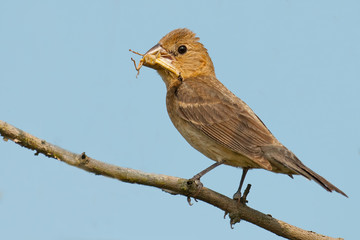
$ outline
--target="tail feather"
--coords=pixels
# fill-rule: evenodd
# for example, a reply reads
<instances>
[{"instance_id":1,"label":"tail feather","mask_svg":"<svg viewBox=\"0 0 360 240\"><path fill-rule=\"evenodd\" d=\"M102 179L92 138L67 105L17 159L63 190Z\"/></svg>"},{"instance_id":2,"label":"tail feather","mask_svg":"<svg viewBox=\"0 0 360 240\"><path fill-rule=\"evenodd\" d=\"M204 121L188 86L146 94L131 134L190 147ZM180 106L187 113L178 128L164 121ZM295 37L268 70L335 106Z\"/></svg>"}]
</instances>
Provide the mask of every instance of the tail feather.
<instances>
[{"instance_id":1,"label":"tail feather","mask_svg":"<svg viewBox=\"0 0 360 240\"><path fill-rule=\"evenodd\" d=\"M301 166L303 170L307 172L310 177L310 178L307 179L313 180L323 187L325 189L330 192L334 191L339 193L346 197L348 197L345 193L335 186L328 181L324 178L310 169L300 162L302 166Z\"/></svg>"},{"instance_id":2,"label":"tail feather","mask_svg":"<svg viewBox=\"0 0 360 240\"><path fill-rule=\"evenodd\" d=\"M349 197L345 193L324 178L307 167L289 150L283 146L270 145L262 147L262 149L265 158L270 161L273 167L273 171L276 172L288 174L298 174L303 176L310 180L314 180L316 182L325 189L330 192L334 191L339 193L346 197Z\"/></svg>"}]
</instances>

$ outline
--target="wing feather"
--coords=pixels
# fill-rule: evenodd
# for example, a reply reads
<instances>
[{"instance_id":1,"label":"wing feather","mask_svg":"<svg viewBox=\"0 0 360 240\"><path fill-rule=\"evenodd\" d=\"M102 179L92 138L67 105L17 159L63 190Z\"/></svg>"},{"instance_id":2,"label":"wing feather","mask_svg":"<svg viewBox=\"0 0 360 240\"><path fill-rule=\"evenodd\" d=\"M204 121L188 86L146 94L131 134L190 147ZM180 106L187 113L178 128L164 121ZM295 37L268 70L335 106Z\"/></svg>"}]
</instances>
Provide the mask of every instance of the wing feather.
<instances>
[{"instance_id":1,"label":"wing feather","mask_svg":"<svg viewBox=\"0 0 360 240\"><path fill-rule=\"evenodd\" d=\"M263 123L247 105L229 91L223 85L213 86L210 84L214 81L207 81L206 77L198 78L194 79L186 79L179 87L176 94L179 111L181 118L188 122L200 130L209 137L221 145L228 148L253 160L261 166L271 170L271 164L264 158L263 153L260 147L266 145L273 144L276 140Z\"/></svg>"}]
</instances>

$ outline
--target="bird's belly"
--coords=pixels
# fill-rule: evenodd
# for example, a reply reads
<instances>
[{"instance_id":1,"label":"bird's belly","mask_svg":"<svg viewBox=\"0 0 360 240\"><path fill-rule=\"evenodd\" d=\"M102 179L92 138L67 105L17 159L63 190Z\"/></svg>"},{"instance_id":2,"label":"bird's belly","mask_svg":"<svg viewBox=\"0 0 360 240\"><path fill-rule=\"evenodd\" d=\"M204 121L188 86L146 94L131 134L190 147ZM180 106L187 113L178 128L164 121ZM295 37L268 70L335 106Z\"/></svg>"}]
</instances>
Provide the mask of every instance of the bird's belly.
<instances>
[{"instance_id":1,"label":"bird's belly","mask_svg":"<svg viewBox=\"0 0 360 240\"><path fill-rule=\"evenodd\" d=\"M187 141L190 145L212 160L219 162L220 161L225 161L224 164L230 165L235 167L250 168L261 168L256 163L248 158L221 145L203 133L201 131L177 116L173 116L169 112L169 115L174 125L181 134Z\"/></svg>"}]
</instances>

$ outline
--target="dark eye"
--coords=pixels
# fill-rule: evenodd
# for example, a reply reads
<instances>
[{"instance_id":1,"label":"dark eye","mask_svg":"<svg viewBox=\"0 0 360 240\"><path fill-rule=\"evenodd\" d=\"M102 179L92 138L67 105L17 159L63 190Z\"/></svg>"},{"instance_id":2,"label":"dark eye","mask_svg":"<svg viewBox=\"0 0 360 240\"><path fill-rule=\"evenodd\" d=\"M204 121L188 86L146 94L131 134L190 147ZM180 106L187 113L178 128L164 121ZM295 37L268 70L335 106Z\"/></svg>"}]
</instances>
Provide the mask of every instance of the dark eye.
<instances>
[{"instance_id":1,"label":"dark eye","mask_svg":"<svg viewBox=\"0 0 360 240\"><path fill-rule=\"evenodd\" d=\"M187 47L185 45L181 45L178 49L178 53L181 54L185 54L187 51Z\"/></svg>"}]
</instances>

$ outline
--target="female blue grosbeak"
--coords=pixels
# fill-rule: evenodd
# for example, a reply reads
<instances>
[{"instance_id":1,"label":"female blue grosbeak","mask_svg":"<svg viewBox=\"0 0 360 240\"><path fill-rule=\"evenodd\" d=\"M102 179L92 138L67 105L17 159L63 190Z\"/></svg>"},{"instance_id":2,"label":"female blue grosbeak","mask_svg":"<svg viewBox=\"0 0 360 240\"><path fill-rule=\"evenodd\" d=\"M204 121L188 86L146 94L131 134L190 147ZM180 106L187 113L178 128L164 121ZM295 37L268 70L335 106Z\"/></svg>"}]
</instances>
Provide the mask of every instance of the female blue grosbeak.
<instances>
[{"instance_id":1,"label":"female blue grosbeak","mask_svg":"<svg viewBox=\"0 0 360 240\"><path fill-rule=\"evenodd\" d=\"M261 168L277 173L287 174L291 177L297 174L315 181L329 192L335 191L347 197L346 194L322 177L307 167L289 150L278 141L249 106L231 92L216 78L213 63L206 49L192 31L184 28L174 30L165 36L143 56L137 69L139 71L142 65L155 69L159 73L166 85L167 91L166 102L167 110L171 120L177 129L190 145L208 157L217 162L193 177L192 180L200 181L200 177L218 165L224 164L243 168L243 173L239 188L234 197L238 199L241 195L241 187L248 169Z\"/></svg>"}]
</instances>

